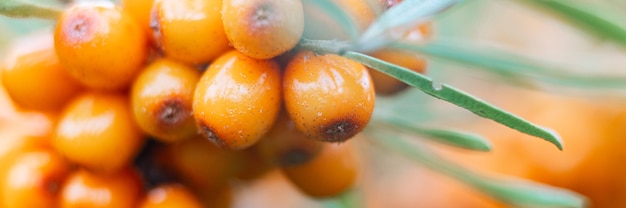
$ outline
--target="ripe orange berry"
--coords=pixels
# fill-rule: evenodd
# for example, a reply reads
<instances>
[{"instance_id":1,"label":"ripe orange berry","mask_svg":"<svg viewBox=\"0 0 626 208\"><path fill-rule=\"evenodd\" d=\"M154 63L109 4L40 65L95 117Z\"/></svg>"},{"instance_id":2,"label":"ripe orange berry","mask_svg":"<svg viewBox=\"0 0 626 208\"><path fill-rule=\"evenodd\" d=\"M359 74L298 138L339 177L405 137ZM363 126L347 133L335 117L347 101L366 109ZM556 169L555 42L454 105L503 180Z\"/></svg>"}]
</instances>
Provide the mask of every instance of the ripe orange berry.
<instances>
[{"instance_id":1,"label":"ripe orange berry","mask_svg":"<svg viewBox=\"0 0 626 208\"><path fill-rule=\"evenodd\" d=\"M70 163L65 160L62 156L48 148L25 152L17 155L11 166L8 166L6 178L2 178L2 195L4 203L3 207L11 208L12 207L18 208L23 207L56 207L58 198L59 188L70 171Z\"/></svg>"},{"instance_id":2,"label":"ripe orange berry","mask_svg":"<svg viewBox=\"0 0 626 208\"><path fill-rule=\"evenodd\" d=\"M323 143L316 140L310 139L296 128L294 123L288 116L286 112L282 111L281 112L278 119L272 128L261 140L257 145L260 154L268 163L281 166L288 166L302 164L307 162L314 158L321 151Z\"/></svg>"},{"instance_id":3,"label":"ripe orange berry","mask_svg":"<svg viewBox=\"0 0 626 208\"><path fill-rule=\"evenodd\" d=\"M81 169L71 174L67 179L61 189L60 198L60 207L65 208L69 208L92 207L90 208L103 207L130 208L138 206L142 191L140 176L132 169L125 169L110 175L100 175Z\"/></svg>"},{"instance_id":4,"label":"ripe orange berry","mask_svg":"<svg viewBox=\"0 0 626 208\"><path fill-rule=\"evenodd\" d=\"M222 5L222 0L155 0L151 16L151 25L154 31L154 35L157 43L166 56L190 64L202 64L207 63L213 60L223 53L229 50L229 43L224 30L221 11Z\"/></svg>"},{"instance_id":5,"label":"ripe orange berry","mask_svg":"<svg viewBox=\"0 0 626 208\"><path fill-rule=\"evenodd\" d=\"M253 58L260 59L268 59L279 55L293 48L299 41L304 29L303 10L303 6L301 0L251 0L247 1L233 0L224 0L222 11L224 27L228 39L237 50Z\"/></svg>"},{"instance_id":6,"label":"ripe orange berry","mask_svg":"<svg viewBox=\"0 0 626 208\"><path fill-rule=\"evenodd\" d=\"M135 119L141 128L147 133L162 141L168 142L172 142L187 138L196 133L195 123L192 113L192 103L194 90L201 74L198 70L167 59L161 59L152 63L143 71L142 71L133 84L131 94L132 107Z\"/></svg>"},{"instance_id":7,"label":"ripe orange berry","mask_svg":"<svg viewBox=\"0 0 626 208\"><path fill-rule=\"evenodd\" d=\"M258 141L271 127L276 119L281 106L281 78L279 65L272 60L257 60L249 57L237 51L233 50L223 55L210 65L199 81L194 95L193 112L201 134L219 146L234 149L242 149L250 146Z\"/></svg>"},{"instance_id":8,"label":"ripe orange berry","mask_svg":"<svg viewBox=\"0 0 626 208\"><path fill-rule=\"evenodd\" d=\"M131 14L125 12L110 2L102 1L100 2L84 2L75 4L64 11L57 23L54 37L56 51L60 62L71 75L90 88L111 90L124 88L129 85L139 71L147 56L147 43L146 36L141 27Z\"/></svg>"},{"instance_id":9,"label":"ripe orange berry","mask_svg":"<svg viewBox=\"0 0 626 208\"><path fill-rule=\"evenodd\" d=\"M154 37L152 31L150 27L150 14L154 0L121 0L122 9L133 16L144 30L150 42L154 42Z\"/></svg>"},{"instance_id":10,"label":"ripe orange berry","mask_svg":"<svg viewBox=\"0 0 626 208\"><path fill-rule=\"evenodd\" d=\"M350 142L340 144L325 144L320 154L311 161L307 163L282 168L283 172L292 183L301 191L309 196L318 198L331 197L339 195L352 187L357 176L358 166L355 154Z\"/></svg>"},{"instance_id":11,"label":"ripe orange berry","mask_svg":"<svg viewBox=\"0 0 626 208\"><path fill-rule=\"evenodd\" d=\"M382 49L369 54L372 56L388 62L394 64L404 67L419 73L424 73L426 69L426 60L411 52L404 51L400 50L386 49ZM391 95L399 92L407 88L409 86L402 82L397 79L376 70L369 69L369 71L373 81L376 93L380 95Z\"/></svg>"},{"instance_id":12,"label":"ripe orange berry","mask_svg":"<svg viewBox=\"0 0 626 208\"><path fill-rule=\"evenodd\" d=\"M193 138L169 145L162 149L158 150L157 155L157 163L163 167L173 171L183 181L196 189L212 189L223 186L227 182L229 177L233 174L235 169L233 152L217 148L213 143L199 136Z\"/></svg>"},{"instance_id":13,"label":"ripe orange berry","mask_svg":"<svg viewBox=\"0 0 626 208\"><path fill-rule=\"evenodd\" d=\"M21 107L34 110L51 111L56 111L61 109L66 102L79 92L81 85L66 72L60 64L54 50L53 38L51 33L47 33L42 35L32 35L24 39L17 41L12 52L4 61L2 68L2 82L6 88L7 92L15 103Z\"/></svg>"},{"instance_id":14,"label":"ripe orange berry","mask_svg":"<svg viewBox=\"0 0 626 208\"><path fill-rule=\"evenodd\" d=\"M283 84L284 100L286 109L297 128L309 137L319 140L333 142L342 142L357 134L367 125L373 112L375 100L374 86L366 67L357 62L333 54L317 55L312 52L304 51L297 55L289 64L284 73Z\"/></svg>"},{"instance_id":15,"label":"ripe orange berry","mask_svg":"<svg viewBox=\"0 0 626 208\"><path fill-rule=\"evenodd\" d=\"M204 207L219 208L227 208L232 207L233 201L233 193L231 186L227 185L218 188L209 190L205 189L198 190L196 191Z\"/></svg>"},{"instance_id":16,"label":"ripe orange berry","mask_svg":"<svg viewBox=\"0 0 626 208\"><path fill-rule=\"evenodd\" d=\"M199 208L203 207L201 203L191 191L186 187L180 184L168 184L164 185L161 185L150 190L147 194L144 200L140 204L140 208L176 208L174 207L183 208Z\"/></svg>"},{"instance_id":17,"label":"ripe orange berry","mask_svg":"<svg viewBox=\"0 0 626 208\"><path fill-rule=\"evenodd\" d=\"M122 94L87 93L78 97L68 105L62 114L55 132L53 143L56 149L64 155L71 161L79 164L91 170L107 172L115 172L130 164L133 158L139 151L144 141L143 136L133 120L128 100Z\"/></svg>"}]
</instances>

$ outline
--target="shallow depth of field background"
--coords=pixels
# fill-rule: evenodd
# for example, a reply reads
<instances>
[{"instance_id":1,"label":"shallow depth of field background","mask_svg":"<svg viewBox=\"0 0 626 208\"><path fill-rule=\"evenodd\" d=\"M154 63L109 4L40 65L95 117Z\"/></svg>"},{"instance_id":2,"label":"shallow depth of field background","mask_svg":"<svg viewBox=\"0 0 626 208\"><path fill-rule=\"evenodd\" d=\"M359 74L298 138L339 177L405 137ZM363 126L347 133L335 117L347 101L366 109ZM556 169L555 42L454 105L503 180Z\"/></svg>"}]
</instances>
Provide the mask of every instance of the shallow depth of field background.
<instances>
[{"instance_id":1,"label":"shallow depth of field background","mask_svg":"<svg viewBox=\"0 0 626 208\"><path fill-rule=\"evenodd\" d=\"M587 88L565 86L529 80L519 83L513 83L479 68L452 63L442 59L430 59L427 75L431 76L435 81L452 85L533 122L554 129L562 135L565 151L559 151L550 143L520 133L474 115L465 110L430 97L416 90L411 90L394 98L398 103L407 98L419 99L422 103L405 103L418 112L423 112L429 126L441 127L478 133L488 138L493 144L492 153L473 152L414 139L418 142L435 147L438 152L472 170L496 177L521 177L573 190L589 197L593 207L626 207L626 167L623 162L626 156L626 91L617 89ZM435 21L435 39L442 41L458 41L462 43L508 51L579 74L626 76L626 51L624 47L595 38L551 14L513 1L474 0L468 1L448 11ZM363 168L355 192L364 207L502 207L507 205L493 200L461 183L420 166L393 153L374 147L363 138L357 137L353 141L358 143ZM239 184L235 190L235 207L313 207L334 206L332 202L320 203L307 198L286 182L279 172L274 170L255 182ZM40 20L16 20L0 17L0 58L12 40L19 36L43 27L52 27L53 22ZM8 135L8 124L20 119L4 92L0 90L0 135ZM611 3L620 6L626 11L626 5L608 0L602 1L587 1L590 5Z\"/></svg>"}]
</instances>

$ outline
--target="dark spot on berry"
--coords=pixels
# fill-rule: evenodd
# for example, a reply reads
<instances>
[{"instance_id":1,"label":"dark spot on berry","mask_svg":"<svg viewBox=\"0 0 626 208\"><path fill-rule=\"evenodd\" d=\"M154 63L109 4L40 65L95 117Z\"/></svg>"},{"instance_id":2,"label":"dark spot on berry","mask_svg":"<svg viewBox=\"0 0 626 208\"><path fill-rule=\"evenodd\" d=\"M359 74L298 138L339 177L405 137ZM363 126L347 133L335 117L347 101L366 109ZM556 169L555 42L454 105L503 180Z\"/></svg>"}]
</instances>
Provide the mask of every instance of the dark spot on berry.
<instances>
[{"instance_id":1,"label":"dark spot on berry","mask_svg":"<svg viewBox=\"0 0 626 208\"><path fill-rule=\"evenodd\" d=\"M200 121L198 122L200 134L206 138L218 147L223 148L227 147L227 144L220 138L219 137L211 127Z\"/></svg>"},{"instance_id":2,"label":"dark spot on berry","mask_svg":"<svg viewBox=\"0 0 626 208\"><path fill-rule=\"evenodd\" d=\"M185 105L183 99L176 97L174 97L163 101L160 103L155 111L155 118L157 126L165 130L174 129L179 128L181 124L185 122L192 116L191 111L191 106Z\"/></svg>"},{"instance_id":3,"label":"dark spot on berry","mask_svg":"<svg viewBox=\"0 0 626 208\"><path fill-rule=\"evenodd\" d=\"M341 142L345 141L360 132L363 126L359 123L352 119L348 118L343 118L345 119L340 119L330 122L329 125L323 125L320 129L323 141L332 142Z\"/></svg>"}]
</instances>

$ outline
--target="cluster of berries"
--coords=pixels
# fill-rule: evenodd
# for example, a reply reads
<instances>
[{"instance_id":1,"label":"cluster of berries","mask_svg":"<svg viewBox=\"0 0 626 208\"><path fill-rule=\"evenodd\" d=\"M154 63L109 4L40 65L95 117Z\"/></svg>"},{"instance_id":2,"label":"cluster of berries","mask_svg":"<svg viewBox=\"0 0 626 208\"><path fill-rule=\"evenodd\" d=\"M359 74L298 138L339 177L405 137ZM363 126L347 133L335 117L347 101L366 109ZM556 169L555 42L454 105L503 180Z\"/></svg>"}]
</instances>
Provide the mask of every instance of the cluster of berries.
<instances>
[{"instance_id":1,"label":"cluster of berries","mask_svg":"<svg viewBox=\"0 0 626 208\"><path fill-rule=\"evenodd\" d=\"M401 82L337 54L320 54L299 46L300 39L345 39L346 35L326 14L307 0L123 0L119 6L109 2L81 2L69 5L58 19L54 33L40 34L18 43L2 65L2 83L15 103L23 109L45 112L53 126L48 134L17 139L11 157L0 155L0 190L0 204L4 207L137 207L161 207L173 204L177 207L228 207L232 200L229 179L250 180L273 168L280 168L288 179L305 194L314 197L330 197L340 194L351 187L357 175L358 164L354 149L349 141L367 125L372 115L376 95L389 95L408 87ZM399 1L333 0L351 16L360 29L364 29L383 11ZM411 53L383 48L370 55L421 72L425 69L425 61ZM422 25L406 34L422 39L430 34L430 25Z\"/></svg>"}]
</instances>

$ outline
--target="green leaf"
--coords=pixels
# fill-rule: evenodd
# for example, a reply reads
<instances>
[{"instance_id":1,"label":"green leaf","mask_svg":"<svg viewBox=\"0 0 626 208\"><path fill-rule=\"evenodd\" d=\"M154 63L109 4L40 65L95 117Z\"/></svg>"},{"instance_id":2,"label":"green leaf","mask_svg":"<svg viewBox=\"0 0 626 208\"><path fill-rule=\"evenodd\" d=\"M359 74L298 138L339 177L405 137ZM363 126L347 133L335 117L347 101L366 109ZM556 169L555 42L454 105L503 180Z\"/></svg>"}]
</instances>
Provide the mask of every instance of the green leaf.
<instances>
[{"instance_id":1,"label":"green leaf","mask_svg":"<svg viewBox=\"0 0 626 208\"><path fill-rule=\"evenodd\" d=\"M0 14L8 17L17 18L41 18L45 19L56 20L59 15L62 12L58 9L48 7L23 1L17 0L0 0Z\"/></svg>"},{"instance_id":2,"label":"green leaf","mask_svg":"<svg viewBox=\"0 0 626 208\"><path fill-rule=\"evenodd\" d=\"M574 1L550 0L518 0L518 1L539 7L558 15L580 27L590 33L600 38L612 40L626 47L626 27L620 23L624 18L612 18L608 16L606 10L598 11L591 10L588 2L582 3Z\"/></svg>"},{"instance_id":3,"label":"green leaf","mask_svg":"<svg viewBox=\"0 0 626 208\"><path fill-rule=\"evenodd\" d=\"M534 124L522 118L507 112L486 102L472 96L455 88L445 84L438 85L433 83L431 79L414 71L395 65L386 62L364 54L353 52L346 52L343 56L357 61L371 68L391 76L408 84L432 96L446 101L468 110L479 116L493 120L511 128L527 134L541 138L555 145L557 148L562 150L562 143L557 133Z\"/></svg>"},{"instance_id":4,"label":"green leaf","mask_svg":"<svg viewBox=\"0 0 626 208\"><path fill-rule=\"evenodd\" d=\"M349 36L352 40L356 40L359 35L359 30L357 26L351 17L338 5L331 0L305 0L303 3L307 6L314 6L319 8L319 11L325 12L336 22L341 25L341 26Z\"/></svg>"},{"instance_id":5,"label":"green leaf","mask_svg":"<svg viewBox=\"0 0 626 208\"><path fill-rule=\"evenodd\" d=\"M365 130L368 139L379 146L401 155L434 170L461 181L478 190L497 199L512 205L534 207L570 207L574 208L583 207L587 204L587 200L584 196L568 190L520 179L506 179L486 177L475 173L440 157L426 147L412 144L405 141L397 135L397 133L374 127L370 127Z\"/></svg>"},{"instance_id":6,"label":"green leaf","mask_svg":"<svg viewBox=\"0 0 626 208\"><path fill-rule=\"evenodd\" d=\"M566 70L558 70L557 67L545 66L535 61L500 50L492 49L484 47L478 48L456 41L437 41L422 45L417 45L413 43L401 42L394 42L389 44L388 47L416 52L466 65L475 66L506 77L524 78L549 83L568 86L588 88L626 88L626 77L590 75L577 74Z\"/></svg>"},{"instance_id":7,"label":"green leaf","mask_svg":"<svg viewBox=\"0 0 626 208\"><path fill-rule=\"evenodd\" d=\"M380 37L392 29L397 29L402 26L406 29L416 25L427 18L441 12L457 3L459 0L405 0L400 3L392 7L381 15L375 22L371 24L361 37L359 43L359 51L369 51L381 46L388 41L385 37Z\"/></svg>"},{"instance_id":8,"label":"green leaf","mask_svg":"<svg viewBox=\"0 0 626 208\"><path fill-rule=\"evenodd\" d=\"M475 134L441 129L436 129L420 127L413 125L409 122L402 119L394 118L375 118L376 120L380 120L385 123L388 128L401 130L402 131L418 135L427 136L425 137L434 141L442 143L461 148L472 150L482 151L486 152L491 151L491 146L490 142L483 137Z\"/></svg>"}]
</instances>

